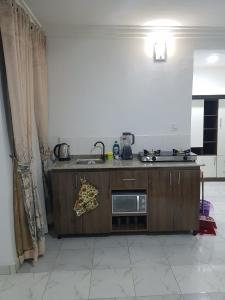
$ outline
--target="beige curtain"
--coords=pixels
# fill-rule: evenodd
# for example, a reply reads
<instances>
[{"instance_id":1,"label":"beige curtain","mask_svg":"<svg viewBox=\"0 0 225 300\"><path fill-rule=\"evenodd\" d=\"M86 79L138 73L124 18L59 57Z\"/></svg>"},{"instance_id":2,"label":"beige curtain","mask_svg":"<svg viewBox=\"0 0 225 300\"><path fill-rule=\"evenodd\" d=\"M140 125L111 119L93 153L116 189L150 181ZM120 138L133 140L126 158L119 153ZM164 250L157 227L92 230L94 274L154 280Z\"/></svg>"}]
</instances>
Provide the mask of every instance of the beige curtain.
<instances>
[{"instance_id":1,"label":"beige curtain","mask_svg":"<svg viewBox=\"0 0 225 300\"><path fill-rule=\"evenodd\" d=\"M50 152L48 145L48 83L47 68L46 45L46 38L42 31L36 25L33 29L32 39L33 45L33 60L34 82L34 101L35 117L37 126L39 142L40 151L42 164L43 186L44 186L45 202L43 205L44 207L46 203L48 214L48 220L51 224L51 210L49 193L48 186L48 182L47 165Z\"/></svg>"},{"instance_id":2,"label":"beige curtain","mask_svg":"<svg viewBox=\"0 0 225 300\"><path fill-rule=\"evenodd\" d=\"M33 138L37 129L35 128L36 124L34 108L36 99L35 94L37 88L34 87L34 76L33 31L29 18L21 8L14 1L4 0L0 0L0 26L5 62L11 113L13 132L14 146L14 207L15 229L17 252L21 262L25 259L32 259L37 260L39 255L43 255L45 250L44 229L43 212L41 208L41 203L34 180L34 170L32 166L33 155L34 149L32 148L33 142Z\"/></svg>"}]
</instances>

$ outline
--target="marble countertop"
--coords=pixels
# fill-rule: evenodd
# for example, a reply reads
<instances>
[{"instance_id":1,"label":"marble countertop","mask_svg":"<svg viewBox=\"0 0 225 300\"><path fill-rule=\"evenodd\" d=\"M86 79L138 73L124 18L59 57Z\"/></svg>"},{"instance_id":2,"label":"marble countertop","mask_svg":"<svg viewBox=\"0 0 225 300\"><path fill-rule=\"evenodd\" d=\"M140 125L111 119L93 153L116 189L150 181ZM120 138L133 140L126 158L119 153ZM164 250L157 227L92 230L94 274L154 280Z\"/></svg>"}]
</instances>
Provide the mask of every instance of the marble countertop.
<instances>
[{"instance_id":1,"label":"marble countertop","mask_svg":"<svg viewBox=\"0 0 225 300\"><path fill-rule=\"evenodd\" d=\"M196 168L201 166L194 162L164 162L144 163L139 161L136 157L132 160L106 160L106 162L102 164L77 164L76 162L78 158L73 157L70 161L57 161L49 163L48 167L49 171L58 170L90 170L94 169L98 170L103 169L118 169L141 168L192 168Z\"/></svg>"}]
</instances>

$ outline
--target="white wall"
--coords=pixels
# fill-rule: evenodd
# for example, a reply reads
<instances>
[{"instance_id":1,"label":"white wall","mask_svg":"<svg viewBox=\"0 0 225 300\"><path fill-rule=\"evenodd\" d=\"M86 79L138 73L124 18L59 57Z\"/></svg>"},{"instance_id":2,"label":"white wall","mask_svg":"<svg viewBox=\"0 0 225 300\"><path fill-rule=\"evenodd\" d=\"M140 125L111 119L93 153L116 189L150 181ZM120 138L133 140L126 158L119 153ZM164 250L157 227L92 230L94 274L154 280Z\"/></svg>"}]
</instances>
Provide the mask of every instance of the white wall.
<instances>
[{"instance_id":1,"label":"white wall","mask_svg":"<svg viewBox=\"0 0 225 300\"><path fill-rule=\"evenodd\" d=\"M196 66L194 69L193 86L193 95L224 95L225 93L225 66L217 67L200 67Z\"/></svg>"},{"instance_id":2,"label":"white wall","mask_svg":"<svg viewBox=\"0 0 225 300\"><path fill-rule=\"evenodd\" d=\"M144 52L144 40L139 38L127 39L128 38L115 39L79 37L48 36L49 86L50 90L49 119L49 137L51 146L58 142L57 136L71 144L73 154L82 153L89 153L94 142L99 138L105 141L107 148L111 149L114 139L119 137L123 131L132 131L137 137L134 151L138 153L143 147L150 148L160 148L164 149L173 147L186 148L190 146L190 133L193 63L193 55L194 49L211 47L215 46L215 40L207 42L198 42L187 39L177 39L175 55L168 58L167 63L154 63L151 58L147 57ZM218 41L217 48L225 46L224 42Z\"/></svg>"},{"instance_id":3,"label":"white wall","mask_svg":"<svg viewBox=\"0 0 225 300\"><path fill-rule=\"evenodd\" d=\"M14 266L16 261L15 256L14 234L13 211L13 199L12 166L12 162L9 156L10 152L6 123L5 114L3 103L2 86L0 77L0 170L1 168L0 177L0 273L8 273L10 270L9 266Z\"/></svg>"}]
</instances>

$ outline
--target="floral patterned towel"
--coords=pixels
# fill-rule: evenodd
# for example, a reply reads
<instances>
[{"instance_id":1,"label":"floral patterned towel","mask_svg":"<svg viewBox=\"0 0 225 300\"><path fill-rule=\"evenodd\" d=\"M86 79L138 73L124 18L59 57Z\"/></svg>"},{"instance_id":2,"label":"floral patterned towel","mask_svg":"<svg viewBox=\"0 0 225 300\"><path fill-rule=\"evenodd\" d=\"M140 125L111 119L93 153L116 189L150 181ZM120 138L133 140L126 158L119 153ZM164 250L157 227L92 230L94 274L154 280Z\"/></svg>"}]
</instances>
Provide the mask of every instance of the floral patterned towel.
<instances>
[{"instance_id":1,"label":"floral patterned towel","mask_svg":"<svg viewBox=\"0 0 225 300\"><path fill-rule=\"evenodd\" d=\"M98 189L92 185L88 183L87 182L85 179L81 179L81 185L78 199L75 201L74 210L76 212L77 216L80 216L98 207L99 203L97 201L97 196L99 193Z\"/></svg>"}]
</instances>

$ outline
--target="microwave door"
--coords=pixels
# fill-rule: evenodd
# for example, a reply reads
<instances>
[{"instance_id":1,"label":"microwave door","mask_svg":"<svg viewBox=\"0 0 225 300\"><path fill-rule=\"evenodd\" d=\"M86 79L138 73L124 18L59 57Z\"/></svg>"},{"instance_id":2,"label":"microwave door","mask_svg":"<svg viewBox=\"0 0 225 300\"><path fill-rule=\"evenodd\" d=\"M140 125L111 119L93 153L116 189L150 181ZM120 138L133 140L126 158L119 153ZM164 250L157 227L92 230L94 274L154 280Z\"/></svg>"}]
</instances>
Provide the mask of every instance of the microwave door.
<instances>
[{"instance_id":1,"label":"microwave door","mask_svg":"<svg viewBox=\"0 0 225 300\"><path fill-rule=\"evenodd\" d=\"M137 201L137 196L135 195L114 195L113 198L113 213L134 213L138 212L139 206L139 201Z\"/></svg>"}]
</instances>

